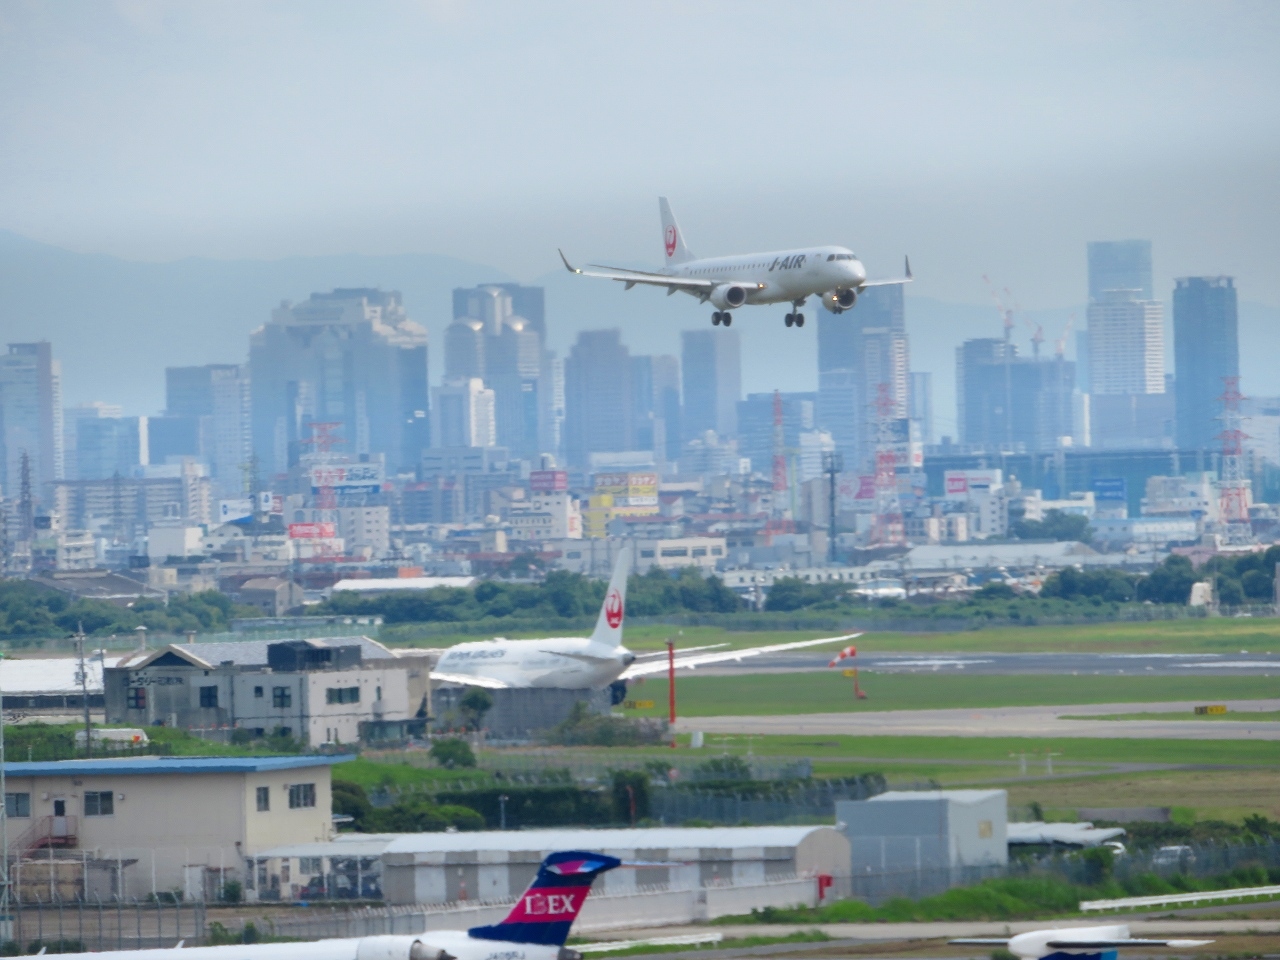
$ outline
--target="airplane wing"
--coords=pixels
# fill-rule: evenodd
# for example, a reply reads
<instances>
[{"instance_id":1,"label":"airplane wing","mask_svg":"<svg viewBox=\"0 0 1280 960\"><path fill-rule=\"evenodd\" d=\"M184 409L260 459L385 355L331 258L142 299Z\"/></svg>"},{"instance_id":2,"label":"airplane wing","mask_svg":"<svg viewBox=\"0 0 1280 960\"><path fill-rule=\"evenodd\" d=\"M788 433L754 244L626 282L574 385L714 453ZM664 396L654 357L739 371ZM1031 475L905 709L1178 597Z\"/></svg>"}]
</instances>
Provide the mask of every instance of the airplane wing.
<instances>
[{"instance_id":1,"label":"airplane wing","mask_svg":"<svg viewBox=\"0 0 1280 960\"><path fill-rule=\"evenodd\" d=\"M509 689L510 685L502 681L487 677L481 677L464 674L456 674L433 671L429 674L430 679L434 681L480 687L490 689Z\"/></svg>"},{"instance_id":2,"label":"airplane wing","mask_svg":"<svg viewBox=\"0 0 1280 960\"><path fill-rule=\"evenodd\" d=\"M1047 946L1054 948L1083 949L1108 949L1132 947L1168 947L1176 949L1191 948L1206 945L1213 942L1212 940L1172 940L1150 939L1116 939L1112 940L1092 940L1084 941L1074 940L1048 941Z\"/></svg>"},{"instance_id":3,"label":"airplane wing","mask_svg":"<svg viewBox=\"0 0 1280 960\"><path fill-rule=\"evenodd\" d=\"M701 666L730 661L739 661L746 658L819 645L850 640L862 635L860 632L849 635L737 650L724 651L716 653L699 654L695 656L676 656L675 661L675 669L691 669ZM665 673L668 669L668 663L664 660L642 663L635 663L621 674L621 679L629 679L637 677Z\"/></svg>"},{"instance_id":4,"label":"airplane wing","mask_svg":"<svg viewBox=\"0 0 1280 960\"><path fill-rule=\"evenodd\" d=\"M589 654L578 652L571 652L560 650L541 650L540 653L548 654L570 658L590 664L594 664L617 663L616 658L612 657L596 656Z\"/></svg>"},{"instance_id":5,"label":"airplane wing","mask_svg":"<svg viewBox=\"0 0 1280 960\"><path fill-rule=\"evenodd\" d=\"M890 285L899 285L912 282L914 278L909 263L909 257L905 257L905 276L901 278L897 278L866 281L859 285L861 288Z\"/></svg>"},{"instance_id":6,"label":"airplane wing","mask_svg":"<svg viewBox=\"0 0 1280 960\"><path fill-rule=\"evenodd\" d=\"M706 295L717 285L717 281L669 276L665 274L611 267L598 267L594 270L585 270L571 266L562 251L558 251L567 269L572 273L583 276L610 279L624 283L627 290L638 284L667 287L669 293L682 290Z\"/></svg>"},{"instance_id":7,"label":"airplane wing","mask_svg":"<svg viewBox=\"0 0 1280 960\"><path fill-rule=\"evenodd\" d=\"M723 648L729 645L726 643L719 643L710 645L685 648L680 651L682 655L686 655L698 651ZM666 658L668 653L664 650L650 651L636 654L636 659L646 659L660 657Z\"/></svg>"}]
</instances>

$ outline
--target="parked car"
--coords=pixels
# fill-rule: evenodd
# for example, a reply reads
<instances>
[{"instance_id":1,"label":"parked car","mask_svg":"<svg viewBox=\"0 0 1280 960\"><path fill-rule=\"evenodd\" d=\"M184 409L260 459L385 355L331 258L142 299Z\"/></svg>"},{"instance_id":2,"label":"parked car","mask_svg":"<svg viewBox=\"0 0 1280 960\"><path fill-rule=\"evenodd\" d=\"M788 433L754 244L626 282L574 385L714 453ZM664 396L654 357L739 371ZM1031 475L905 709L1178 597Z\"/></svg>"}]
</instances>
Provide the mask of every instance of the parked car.
<instances>
[{"instance_id":1,"label":"parked car","mask_svg":"<svg viewBox=\"0 0 1280 960\"><path fill-rule=\"evenodd\" d=\"M1182 845L1170 845L1159 848L1153 856L1152 861L1152 866L1182 866L1195 862L1195 855L1190 846Z\"/></svg>"}]
</instances>

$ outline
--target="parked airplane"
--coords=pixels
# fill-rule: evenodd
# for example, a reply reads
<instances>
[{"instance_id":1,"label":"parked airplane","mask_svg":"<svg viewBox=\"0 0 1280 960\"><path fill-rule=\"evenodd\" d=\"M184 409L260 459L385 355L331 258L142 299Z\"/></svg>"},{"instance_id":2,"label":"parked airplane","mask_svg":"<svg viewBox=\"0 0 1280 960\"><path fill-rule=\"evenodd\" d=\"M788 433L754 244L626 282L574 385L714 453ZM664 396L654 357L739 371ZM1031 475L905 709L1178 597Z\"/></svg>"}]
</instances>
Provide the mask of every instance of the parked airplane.
<instances>
[{"instance_id":1,"label":"parked airplane","mask_svg":"<svg viewBox=\"0 0 1280 960\"><path fill-rule=\"evenodd\" d=\"M681 291L713 303L712 324L729 326L732 322L731 310L745 305L791 303L793 311L785 315L785 326L803 327L805 318L801 310L809 296L817 296L828 311L838 314L854 306L858 295L868 287L909 283L913 279L908 257L905 261L905 277L868 281L864 266L850 249L838 246L824 246L706 259L696 258L688 248L665 197L659 198L666 267L660 273L590 264L588 271L573 267L561 250L560 255L568 271L583 276L609 279L624 283L627 290L638 284L666 287L668 295Z\"/></svg>"},{"instance_id":2,"label":"parked airplane","mask_svg":"<svg viewBox=\"0 0 1280 960\"><path fill-rule=\"evenodd\" d=\"M612 686L615 703L622 701L628 679L666 672L669 666L664 653L636 655L623 646L623 627L627 579L630 569L629 555L625 551L618 557L592 636L532 640L512 640L503 638L458 644L446 651L430 675L433 680L495 689L528 688L595 689ZM861 634L849 635L735 650L706 651L714 647L690 648L674 658L676 669L684 669L830 643L845 642Z\"/></svg>"},{"instance_id":3,"label":"parked airplane","mask_svg":"<svg viewBox=\"0 0 1280 960\"><path fill-rule=\"evenodd\" d=\"M1123 948L1155 948L1188 949L1210 944L1212 940L1131 939L1128 925L1104 925L1100 926L1062 928L1033 931L1006 938L962 938L948 941L954 945L1002 946L1023 960L1043 960L1050 957L1092 958L1092 960L1115 960L1117 950Z\"/></svg>"},{"instance_id":4,"label":"parked airplane","mask_svg":"<svg viewBox=\"0 0 1280 960\"><path fill-rule=\"evenodd\" d=\"M180 942L175 948L63 954L61 960L581 960L581 954L564 947L571 926L585 902L596 876L622 865L622 861L604 854L565 850L545 857L533 882L501 923L462 930L432 930L419 935L384 935L301 943L277 943L184 948Z\"/></svg>"}]
</instances>

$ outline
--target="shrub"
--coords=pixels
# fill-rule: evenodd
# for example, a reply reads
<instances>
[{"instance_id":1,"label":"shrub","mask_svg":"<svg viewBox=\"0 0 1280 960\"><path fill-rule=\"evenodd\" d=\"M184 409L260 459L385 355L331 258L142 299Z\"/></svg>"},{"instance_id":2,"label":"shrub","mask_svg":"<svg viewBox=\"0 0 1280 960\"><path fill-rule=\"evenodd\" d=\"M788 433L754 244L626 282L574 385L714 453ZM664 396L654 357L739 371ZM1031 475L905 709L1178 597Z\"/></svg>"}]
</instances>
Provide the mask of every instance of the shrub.
<instances>
[{"instance_id":1,"label":"shrub","mask_svg":"<svg viewBox=\"0 0 1280 960\"><path fill-rule=\"evenodd\" d=\"M476 767L476 758L469 744L464 740L457 738L435 740L430 750L430 755L435 762L448 769Z\"/></svg>"}]
</instances>

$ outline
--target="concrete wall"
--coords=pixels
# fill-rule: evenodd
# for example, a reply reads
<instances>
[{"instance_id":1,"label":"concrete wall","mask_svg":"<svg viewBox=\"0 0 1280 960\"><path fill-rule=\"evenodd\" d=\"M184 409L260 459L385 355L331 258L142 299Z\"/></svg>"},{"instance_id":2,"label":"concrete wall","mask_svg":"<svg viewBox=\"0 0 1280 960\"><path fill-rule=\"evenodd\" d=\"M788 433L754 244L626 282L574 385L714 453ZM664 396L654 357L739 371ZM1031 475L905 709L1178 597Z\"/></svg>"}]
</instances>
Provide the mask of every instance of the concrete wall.
<instances>
[{"instance_id":1,"label":"concrete wall","mask_svg":"<svg viewBox=\"0 0 1280 960\"><path fill-rule=\"evenodd\" d=\"M502 739L526 739L539 732L554 727L566 719L577 701L585 701L591 710L598 713L607 713L610 706L609 691L572 690L549 688L489 690L493 698L493 707L484 717L483 725L491 737ZM454 686L440 686L432 692L432 707L437 729L447 729L460 725L463 719L458 705L466 692L465 688Z\"/></svg>"}]
</instances>

